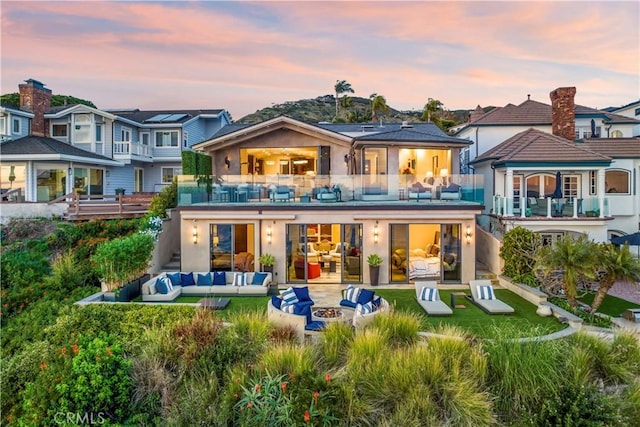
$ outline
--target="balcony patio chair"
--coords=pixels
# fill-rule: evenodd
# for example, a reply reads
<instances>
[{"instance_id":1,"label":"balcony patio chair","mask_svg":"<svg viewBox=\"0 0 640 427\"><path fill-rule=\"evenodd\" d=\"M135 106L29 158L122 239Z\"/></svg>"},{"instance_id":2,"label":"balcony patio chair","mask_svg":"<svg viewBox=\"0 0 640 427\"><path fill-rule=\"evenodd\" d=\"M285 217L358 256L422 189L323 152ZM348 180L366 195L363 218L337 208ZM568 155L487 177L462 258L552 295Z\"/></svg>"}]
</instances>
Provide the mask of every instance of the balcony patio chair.
<instances>
[{"instance_id":1,"label":"balcony patio chair","mask_svg":"<svg viewBox=\"0 0 640 427\"><path fill-rule=\"evenodd\" d=\"M275 202L279 201L288 202L292 200L295 196L295 193L288 186L282 185L278 185L271 189L271 201Z\"/></svg>"}]
</instances>

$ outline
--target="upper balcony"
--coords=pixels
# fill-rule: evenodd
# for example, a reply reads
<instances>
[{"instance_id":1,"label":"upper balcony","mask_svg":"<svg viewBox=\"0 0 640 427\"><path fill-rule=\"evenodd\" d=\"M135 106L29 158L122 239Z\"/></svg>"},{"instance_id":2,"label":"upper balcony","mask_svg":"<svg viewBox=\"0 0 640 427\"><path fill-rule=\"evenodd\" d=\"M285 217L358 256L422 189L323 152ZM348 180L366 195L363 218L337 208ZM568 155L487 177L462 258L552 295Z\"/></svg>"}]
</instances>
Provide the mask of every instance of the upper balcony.
<instances>
[{"instance_id":1,"label":"upper balcony","mask_svg":"<svg viewBox=\"0 0 640 427\"><path fill-rule=\"evenodd\" d=\"M113 143L113 147L114 159L119 160L126 160L130 159L143 160L151 158L151 150L149 145L144 145L138 142L128 141L121 142L117 141Z\"/></svg>"},{"instance_id":2,"label":"upper balcony","mask_svg":"<svg viewBox=\"0 0 640 427\"><path fill-rule=\"evenodd\" d=\"M597 197L575 198L554 198L548 197L544 198L524 197L515 199L499 196L494 196L491 213L499 217L506 218L514 221L547 220L582 220L587 219L592 220L595 218L602 219L611 218L610 202L608 196L601 200Z\"/></svg>"},{"instance_id":3,"label":"upper balcony","mask_svg":"<svg viewBox=\"0 0 640 427\"><path fill-rule=\"evenodd\" d=\"M220 177L181 175L178 179L178 206L199 206L228 204L317 205L321 205L325 207L351 205L376 205L418 203L424 206L471 206L475 209L481 208L484 198L482 175L458 175L430 178L428 182L416 182L414 176L400 175L227 175Z\"/></svg>"}]
</instances>

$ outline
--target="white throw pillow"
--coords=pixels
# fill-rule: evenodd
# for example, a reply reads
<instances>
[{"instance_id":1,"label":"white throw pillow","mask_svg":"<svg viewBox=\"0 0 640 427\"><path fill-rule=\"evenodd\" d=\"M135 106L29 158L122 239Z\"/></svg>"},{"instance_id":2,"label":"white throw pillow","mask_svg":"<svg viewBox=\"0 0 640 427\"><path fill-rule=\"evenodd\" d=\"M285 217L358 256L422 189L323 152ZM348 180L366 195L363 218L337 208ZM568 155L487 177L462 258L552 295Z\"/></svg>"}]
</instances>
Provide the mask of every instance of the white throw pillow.
<instances>
[{"instance_id":1,"label":"white throw pillow","mask_svg":"<svg viewBox=\"0 0 640 427\"><path fill-rule=\"evenodd\" d=\"M358 296L361 288L351 286L348 286L346 290L345 299L353 303L357 303Z\"/></svg>"},{"instance_id":2,"label":"white throw pillow","mask_svg":"<svg viewBox=\"0 0 640 427\"><path fill-rule=\"evenodd\" d=\"M233 286L245 286L246 284L246 277L244 273L236 273L234 276Z\"/></svg>"},{"instance_id":3,"label":"white throw pillow","mask_svg":"<svg viewBox=\"0 0 640 427\"><path fill-rule=\"evenodd\" d=\"M282 305L291 305L296 303L299 301L292 287L289 287L289 288L285 290L280 293L280 297L283 301Z\"/></svg>"}]
</instances>

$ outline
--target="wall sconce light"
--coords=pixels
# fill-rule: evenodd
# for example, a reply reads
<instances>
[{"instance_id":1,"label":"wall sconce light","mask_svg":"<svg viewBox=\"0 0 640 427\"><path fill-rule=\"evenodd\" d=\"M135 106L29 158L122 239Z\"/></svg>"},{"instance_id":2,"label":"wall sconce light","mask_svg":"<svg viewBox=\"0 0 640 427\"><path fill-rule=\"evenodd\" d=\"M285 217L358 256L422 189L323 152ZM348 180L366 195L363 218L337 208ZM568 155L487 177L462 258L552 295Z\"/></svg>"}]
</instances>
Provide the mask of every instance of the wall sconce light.
<instances>
[{"instance_id":1,"label":"wall sconce light","mask_svg":"<svg viewBox=\"0 0 640 427\"><path fill-rule=\"evenodd\" d=\"M198 238L198 230L197 225L195 220L193 221L192 232L192 238L193 244L197 244Z\"/></svg>"},{"instance_id":2,"label":"wall sconce light","mask_svg":"<svg viewBox=\"0 0 640 427\"><path fill-rule=\"evenodd\" d=\"M469 226L467 226L466 231L466 235L465 233L466 239L466 243L469 244L471 243L472 233L471 227Z\"/></svg>"},{"instance_id":3,"label":"wall sconce light","mask_svg":"<svg viewBox=\"0 0 640 427\"><path fill-rule=\"evenodd\" d=\"M267 243L270 244L272 243L272 229L271 225L269 225L267 226L266 235L267 239Z\"/></svg>"},{"instance_id":4,"label":"wall sconce light","mask_svg":"<svg viewBox=\"0 0 640 427\"><path fill-rule=\"evenodd\" d=\"M377 220L375 226L374 224L373 235L373 239L375 244L377 244L379 240L379 231L378 222Z\"/></svg>"},{"instance_id":5,"label":"wall sconce light","mask_svg":"<svg viewBox=\"0 0 640 427\"><path fill-rule=\"evenodd\" d=\"M227 168L230 168L231 162L231 161L228 156L225 156L224 162Z\"/></svg>"}]
</instances>

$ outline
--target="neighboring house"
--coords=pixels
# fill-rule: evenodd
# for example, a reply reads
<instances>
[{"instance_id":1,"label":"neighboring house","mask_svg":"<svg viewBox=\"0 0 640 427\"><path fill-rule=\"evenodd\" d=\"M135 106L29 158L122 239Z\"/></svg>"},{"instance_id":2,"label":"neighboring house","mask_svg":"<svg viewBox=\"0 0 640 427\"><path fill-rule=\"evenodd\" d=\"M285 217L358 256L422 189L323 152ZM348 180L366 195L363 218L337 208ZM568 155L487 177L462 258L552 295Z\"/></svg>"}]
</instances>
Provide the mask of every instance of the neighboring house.
<instances>
[{"instance_id":1,"label":"neighboring house","mask_svg":"<svg viewBox=\"0 0 640 427\"><path fill-rule=\"evenodd\" d=\"M573 108L573 96L576 92L570 88L561 88L551 93L553 108L552 134L538 129L531 128L521 131L481 154L470 163L476 174L483 176L486 190L485 195L486 210L498 218L505 231L516 226L522 226L542 234L545 239L550 241L566 234L586 234L593 239L601 242L608 241L612 236L638 231L640 199L638 193L640 158L640 138L594 138L574 140L576 133L574 112L585 108ZM612 128L625 120L609 115L608 119ZM629 123L625 123L621 128L630 131Z\"/></svg>"},{"instance_id":2,"label":"neighboring house","mask_svg":"<svg viewBox=\"0 0 640 427\"><path fill-rule=\"evenodd\" d=\"M473 142L472 146L462 152L461 162L461 172L466 173L473 173L469 166L470 162L507 139L530 128L553 134L552 123L553 109L551 105L529 99L518 105L508 104L503 107L495 108L485 114L479 106L471 113L469 122L456 132L455 137L465 138ZM640 121L635 117L578 105L572 102L570 108L574 116L572 125L573 131L571 139L575 140L594 137L603 138L628 138L636 135ZM573 100L576 92L575 88L559 88L552 92L555 96L562 97L569 94Z\"/></svg>"},{"instance_id":3,"label":"neighboring house","mask_svg":"<svg viewBox=\"0 0 640 427\"><path fill-rule=\"evenodd\" d=\"M640 99L620 107L615 108L613 107L607 108L606 111L615 114L631 118L640 121ZM640 122L633 127L633 136L640 136Z\"/></svg>"},{"instance_id":4,"label":"neighboring house","mask_svg":"<svg viewBox=\"0 0 640 427\"><path fill-rule=\"evenodd\" d=\"M192 145L204 140L231 122L226 110L189 110L143 111L138 110L104 111L84 105L74 105L51 107L51 91L40 82L30 79L20 86L20 109L4 107L0 110L0 128L3 142L0 146L0 186L3 190L21 188L24 201L48 202L71 192L90 195L112 194L123 189L127 194L138 192L156 192L172 182L173 177L181 173L181 150L191 150Z\"/></svg>"},{"instance_id":5,"label":"neighboring house","mask_svg":"<svg viewBox=\"0 0 640 427\"><path fill-rule=\"evenodd\" d=\"M366 258L375 252L384 259L380 274L381 283L407 283L412 279L429 277L442 283L454 284L465 283L475 278L475 215L481 212L482 186L473 176L452 175L450 171L457 170L460 150L469 145L468 141L448 136L433 124L310 124L283 116L252 125L230 125L193 148L212 157L214 178L184 176L178 183L181 236L182 269L186 271L259 270L258 255L269 253L275 256L274 279L281 283L371 283Z\"/></svg>"}]
</instances>

